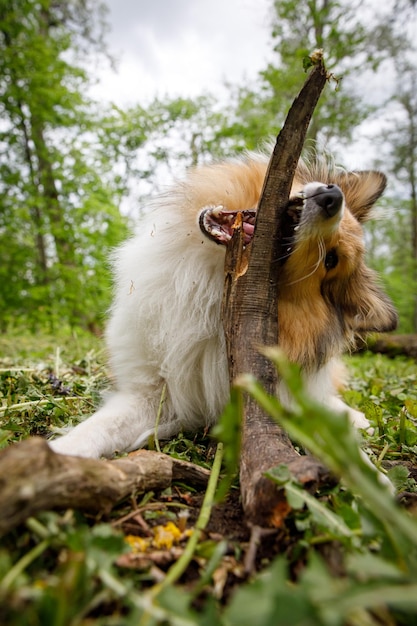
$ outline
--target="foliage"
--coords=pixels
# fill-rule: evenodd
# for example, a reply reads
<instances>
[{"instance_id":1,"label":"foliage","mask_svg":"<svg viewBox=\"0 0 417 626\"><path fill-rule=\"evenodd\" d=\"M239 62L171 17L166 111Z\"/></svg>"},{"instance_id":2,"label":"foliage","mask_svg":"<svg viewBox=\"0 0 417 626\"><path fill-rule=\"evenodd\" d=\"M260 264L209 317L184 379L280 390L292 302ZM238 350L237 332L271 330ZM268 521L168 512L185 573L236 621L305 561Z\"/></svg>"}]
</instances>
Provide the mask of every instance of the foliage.
<instances>
[{"instance_id":1,"label":"foliage","mask_svg":"<svg viewBox=\"0 0 417 626\"><path fill-rule=\"evenodd\" d=\"M290 416L250 378L245 384L283 423L292 437L326 461L343 479L343 484L312 496L302 491L283 467L272 471L273 478L285 489L292 509L274 547L269 544L258 564L262 571L246 576L242 565L248 537L239 514L233 526L228 516L219 527L209 525L205 534L194 541L192 558L180 581L169 571L184 552L201 505L201 495L184 483L162 493L137 494L135 500L122 503L110 515L98 520L73 512L43 513L3 538L0 549L0 613L2 623L13 624L167 624L180 625L309 624L317 626L414 623L417 613L416 574L417 524L410 514L401 509L358 452L357 439L346 420L337 420L305 396L296 372L286 371L278 356L281 371L296 396L295 412ZM77 420L99 402L99 392L107 381L100 344L96 338L67 332L58 341L52 337L37 337L36 351L32 352L33 338L24 333L0 339L3 360L0 365L2 446L31 434L48 435L52 429ZM407 462L415 467L417 406L415 362L361 354L347 359L356 374L345 398L353 406L365 411L376 432L364 435L364 447L378 461ZM206 436L194 440L183 435L161 447L164 452L207 465L214 458ZM231 472L238 455L232 450L238 426L239 394L237 390L219 429L226 441L227 466ZM388 471L400 490L417 491L416 485L403 464ZM164 544L156 537L164 531ZM169 582L161 587L166 572ZM331 560L339 563L335 572Z\"/></svg>"},{"instance_id":2,"label":"foliage","mask_svg":"<svg viewBox=\"0 0 417 626\"><path fill-rule=\"evenodd\" d=\"M406 2L395 3L391 12L389 22L381 27L379 45L387 50L389 54L382 68L385 74L393 75L393 87L388 92L376 116L378 127L382 129L377 139L378 151L377 165L390 175L390 189L391 195L387 194L393 208L391 228L382 228L378 240L385 247L385 251L379 255L378 262L379 268L383 273L395 302L399 309L402 321L402 330L406 332L417 332L417 326L417 226L417 141L416 137L417 117L416 84L417 77L415 68L416 44L414 35L417 15L415 3Z\"/></svg>"},{"instance_id":3,"label":"foliage","mask_svg":"<svg viewBox=\"0 0 417 626\"><path fill-rule=\"evenodd\" d=\"M7 440L18 441L23 437L30 435L49 436L54 429L77 423L82 416L92 412L94 407L99 401L99 392L109 383L103 365L103 351L98 339L89 334L61 329L59 345L56 341L56 337L43 335L35 351L33 335L25 334L21 329L15 334L11 333L1 338L0 351L4 356L0 361L0 419L3 438L0 445L4 446Z\"/></svg>"},{"instance_id":4,"label":"foliage","mask_svg":"<svg viewBox=\"0 0 417 626\"><path fill-rule=\"evenodd\" d=\"M271 25L273 57L265 69L261 71L255 84L237 87L235 91L235 119L232 128L235 135L245 137L250 148L256 147L260 140L276 134L277 130L283 123L287 111L305 77L305 59L316 49L324 49L326 67L333 77L333 87L329 86L322 95L309 129L308 139L315 144L334 148L340 155L340 145L351 139L353 129L369 115L371 108L362 94L355 93L355 82L353 76L360 66L362 72L369 68L376 69L381 54L376 44L376 29L366 18L366 12L359 10L359 5L332 0L313 0L307 3L300 0L281 0L272 3Z\"/></svg>"},{"instance_id":5,"label":"foliage","mask_svg":"<svg viewBox=\"0 0 417 626\"><path fill-rule=\"evenodd\" d=\"M416 265L412 253L412 233L410 227L410 220L411 212L409 200L405 200L400 197L394 198L388 195L379 201L376 217L380 213L381 219L377 219L365 224L365 235L367 259L370 266L377 271L385 289L395 303L399 316L399 332L410 333L415 332L414 317L415 295L417 291L417 280L415 274Z\"/></svg>"},{"instance_id":6,"label":"foliage","mask_svg":"<svg viewBox=\"0 0 417 626\"><path fill-rule=\"evenodd\" d=\"M0 137L0 312L3 328L12 321L28 319L33 326L46 320L55 327L64 321L92 328L98 324L99 316L108 302L107 252L127 234L126 221L119 212L120 191L117 187L111 154L95 141L98 121L91 112L92 105L83 94L89 82L86 72L74 59L82 40L100 41L100 35L95 36L92 29L97 27L92 4L55 2L49 0L39 3L32 0L14 0L0 9L0 109L2 117Z\"/></svg>"},{"instance_id":7,"label":"foliage","mask_svg":"<svg viewBox=\"0 0 417 626\"><path fill-rule=\"evenodd\" d=\"M348 404L364 412L375 426L375 431L367 436L367 444L380 463L384 458L393 461L400 459L408 459L414 465L416 461L417 445L417 374L415 362L400 356L393 360L377 355L369 359L362 355L349 358L349 362L354 366L356 374L344 396ZM397 486L402 490L407 490L406 482Z\"/></svg>"},{"instance_id":8,"label":"foliage","mask_svg":"<svg viewBox=\"0 0 417 626\"><path fill-rule=\"evenodd\" d=\"M407 232L401 245L394 250L400 258L400 262L394 264L395 270L408 278L407 283L412 289L408 291L410 312L405 319L409 320L412 332L417 332L417 183L417 71L413 62L408 63L403 61L398 67L398 86L395 98L400 114L393 117L385 136L389 133L391 140L389 146L388 163L398 182L398 191L400 198L405 197L402 203L403 210L398 217L398 223L405 214ZM391 236L393 238L397 229L393 229ZM408 244L404 251L404 241ZM413 53L417 53L416 48Z\"/></svg>"},{"instance_id":9,"label":"foliage","mask_svg":"<svg viewBox=\"0 0 417 626\"><path fill-rule=\"evenodd\" d=\"M398 507L386 484L360 451L357 436L346 415L336 419L332 413L309 398L304 391L298 368L288 363L282 353L276 348L265 352L276 364L282 378L289 387L294 403L292 410L285 409L276 398L267 395L258 382L249 375L242 375L237 384L256 399L268 414L281 424L293 439L326 463L355 496L349 507L343 505L343 493L335 497L333 510L297 486L284 466L271 470L270 477L286 490L287 500L294 510L303 511L306 506L310 514L310 523L319 534L309 540L317 540L321 532L327 541L336 540L345 546L345 577L335 581L323 563L313 553L296 587L288 588L288 573L284 560L279 558L268 572L246 589L239 590L233 599L228 611L249 625L255 618L257 624L288 623L326 624L362 623L362 611L384 606L409 615L406 621L417 614L417 601L410 596L417 590L416 584L417 522Z\"/></svg>"},{"instance_id":10,"label":"foliage","mask_svg":"<svg viewBox=\"0 0 417 626\"><path fill-rule=\"evenodd\" d=\"M331 150L342 163L346 162L345 152L360 128L365 128L369 138L378 146L378 167L392 174L390 192L388 196L391 212L397 213L395 221L383 221L370 227L373 243L372 263L381 273L388 291L399 309L402 331L409 332L416 329L415 195L415 137L414 66L415 46L412 36L415 13L412 6L397 10L397 5L388 2L379 16L369 19L370 5L347 3L339 0L304 2L288 0L271 3L271 59L252 84L229 85L230 97L225 106L208 93L193 100L180 98L153 101L147 108L134 107L127 111L119 142L137 146L131 172L138 174L144 162L148 166L142 174L140 195L145 196L184 172L186 167L258 147L275 135L284 120L287 110L305 78L304 69L306 56L315 48L324 48L326 65L333 78L321 98L309 129L309 147ZM376 99L372 84L379 85L382 80L384 84L383 97Z\"/></svg>"},{"instance_id":11,"label":"foliage","mask_svg":"<svg viewBox=\"0 0 417 626\"><path fill-rule=\"evenodd\" d=\"M145 203L150 195L154 195L174 179L183 175L186 168L203 164L217 157L227 155L235 151L235 143L229 141L227 135L227 115L213 95L206 94L193 99L179 97L153 100L146 107L135 105L125 110L113 108L105 122L101 139L104 146L110 140L113 146L118 146L121 169L127 182L130 186L129 191L135 204L137 214L138 196Z\"/></svg>"}]
</instances>

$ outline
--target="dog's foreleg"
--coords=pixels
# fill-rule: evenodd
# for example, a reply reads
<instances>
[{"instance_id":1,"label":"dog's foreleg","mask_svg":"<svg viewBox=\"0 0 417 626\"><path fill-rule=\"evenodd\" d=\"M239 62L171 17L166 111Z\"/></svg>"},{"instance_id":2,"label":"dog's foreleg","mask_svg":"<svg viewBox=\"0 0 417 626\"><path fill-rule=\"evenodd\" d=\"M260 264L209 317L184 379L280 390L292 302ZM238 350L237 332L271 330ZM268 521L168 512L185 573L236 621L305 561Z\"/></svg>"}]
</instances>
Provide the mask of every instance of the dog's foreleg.
<instances>
[{"instance_id":1,"label":"dog's foreleg","mask_svg":"<svg viewBox=\"0 0 417 626\"><path fill-rule=\"evenodd\" d=\"M90 417L72 429L68 433L49 442L50 447L57 453L91 458L110 457L117 452L127 452L143 446L154 432L156 418L158 407L154 401L147 400L132 394L117 392L110 396L102 407ZM158 434L163 438L172 436L180 431L180 426L173 420L162 423L158 430Z\"/></svg>"}]
</instances>

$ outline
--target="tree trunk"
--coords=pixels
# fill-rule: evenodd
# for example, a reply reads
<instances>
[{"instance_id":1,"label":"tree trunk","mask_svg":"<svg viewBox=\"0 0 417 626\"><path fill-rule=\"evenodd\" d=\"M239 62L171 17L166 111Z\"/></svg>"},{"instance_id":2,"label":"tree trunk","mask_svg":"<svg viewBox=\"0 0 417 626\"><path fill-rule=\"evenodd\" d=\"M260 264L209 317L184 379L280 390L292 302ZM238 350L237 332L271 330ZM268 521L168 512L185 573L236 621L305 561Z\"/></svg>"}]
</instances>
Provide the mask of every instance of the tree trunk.
<instances>
[{"instance_id":1,"label":"tree trunk","mask_svg":"<svg viewBox=\"0 0 417 626\"><path fill-rule=\"evenodd\" d=\"M416 173L417 151L417 112L415 108L414 95L416 87L416 75L412 74L410 91L406 91L399 99L406 113L408 123L407 126L407 143L404 147L404 153L401 162L401 167L405 167L410 187L410 215L411 237L411 254L413 262L413 273L414 285L417 285L417 184ZM413 321L413 331L417 333L417 294L414 298Z\"/></svg>"},{"instance_id":2,"label":"tree trunk","mask_svg":"<svg viewBox=\"0 0 417 626\"><path fill-rule=\"evenodd\" d=\"M36 115L31 115L31 121L32 139L34 144L38 171L38 178L41 185L42 193L44 201L44 210L49 220L51 234L54 240L58 262L64 267L76 268L73 241L73 235L72 230L66 220L57 189L49 152L45 137L44 125L43 120Z\"/></svg>"},{"instance_id":3,"label":"tree trunk","mask_svg":"<svg viewBox=\"0 0 417 626\"><path fill-rule=\"evenodd\" d=\"M64 267L76 269L76 264L74 246L74 235L66 217L60 201L51 160L51 156L46 137L44 116L31 108L31 132L37 161L38 179L41 185L45 211L50 223L50 231L55 243L57 257L60 264ZM39 35L48 41L51 21L50 10L46 6L41 8L39 15Z\"/></svg>"},{"instance_id":4,"label":"tree trunk","mask_svg":"<svg viewBox=\"0 0 417 626\"><path fill-rule=\"evenodd\" d=\"M44 220L40 209L35 200L35 204L30 208L30 212L34 226L36 247L38 258L37 264L39 275L39 283L44 286L49 282L47 258L45 236L43 232L43 224ZM26 160L29 168L32 187L35 189L39 186L37 182L34 170L34 161L27 128L27 124L20 101L18 104L21 117L21 126L24 138Z\"/></svg>"}]
</instances>

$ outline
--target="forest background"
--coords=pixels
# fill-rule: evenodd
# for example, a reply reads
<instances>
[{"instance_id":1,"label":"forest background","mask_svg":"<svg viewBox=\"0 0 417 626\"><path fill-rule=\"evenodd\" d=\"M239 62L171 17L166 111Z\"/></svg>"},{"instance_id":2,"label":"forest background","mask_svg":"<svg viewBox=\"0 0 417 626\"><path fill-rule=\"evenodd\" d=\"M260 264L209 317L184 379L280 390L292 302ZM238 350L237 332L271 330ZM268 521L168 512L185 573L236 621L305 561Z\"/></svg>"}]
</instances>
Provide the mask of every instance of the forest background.
<instances>
[{"instance_id":1,"label":"forest background","mask_svg":"<svg viewBox=\"0 0 417 626\"><path fill-rule=\"evenodd\" d=\"M389 177L389 187L380 207L381 219L366 228L369 262L379 273L398 309L403 332L417 332L417 8L414 0L392 0L381 6L371 0L351 3L344 0L270 0L270 33L271 59L253 80L227 86L227 99L208 92L195 97L163 97L145 104L139 103L125 107L99 102L88 95L94 81L93 62L113 63L106 46L106 3L93 0L0 0L0 325L3 332L22 324L32 330L76 327L100 332L111 295L108 253L133 230L140 211L167 180L183 175L188 167L258 147L277 133L304 78L303 59L316 48L324 48L327 67L338 80L325 90L310 127L308 145L319 151L325 148L334 154L337 162L346 166L345 151L354 147L358 128L365 128L367 140L377 155L367 166L382 169Z\"/></svg>"}]
</instances>

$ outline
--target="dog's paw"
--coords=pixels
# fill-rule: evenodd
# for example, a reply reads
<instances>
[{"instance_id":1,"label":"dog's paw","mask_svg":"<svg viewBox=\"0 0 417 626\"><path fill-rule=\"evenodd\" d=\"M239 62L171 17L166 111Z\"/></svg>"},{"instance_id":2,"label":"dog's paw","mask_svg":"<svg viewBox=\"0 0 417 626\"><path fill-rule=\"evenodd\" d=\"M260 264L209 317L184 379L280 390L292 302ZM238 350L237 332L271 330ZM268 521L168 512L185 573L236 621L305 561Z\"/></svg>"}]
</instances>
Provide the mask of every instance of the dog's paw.
<instances>
[{"instance_id":1,"label":"dog's paw","mask_svg":"<svg viewBox=\"0 0 417 626\"><path fill-rule=\"evenodd\" d=\"M49 447L56 453L65 455L82 457L87 458L100 458L100 454L94 442L85 437L81 437L68 434L49 441L48 442Z\"/></svg>"},{"instance_id":2,"label":"dog's paw","mask_svg":"<svg viewBox=\"0 0 417 626\"><path fill-rule=\"evenodd\" d=\"M371 435L374 433L374 429L371 425L369 421L362 412L356 410L349 407L348 410L348 414L350 421L357 429L361 429L366 430L367 433Z\"/></svg>"},{"instance_id":3,"label":"dog's paw","mask_svg":"<svg viewBox=\"0 0 417 626\"><path fill-rule=\"evenodd\" d=\"M357 428L364 429L366 429L370 427L370 423L363 413L354 409L350 409L349 413L349 417L351 421L352 425L353 425Z\"/></svg>"},{"instance_id":4,"label":"dog's paw","mask_svg":"<svg viewBox=\"0 0 417 626\"><path fill-rule=\"evenodd\" d=\"M394 485L386 474L375 466L365 451L361 450L361 455L366 464L370 467L376 472L377 476L378 482L388 490L392 494L390 495L395 495L396 491Z\"/></svg>"},{"instance_id":5,"label":"dog's paw","mask_svg":"<svg viewBox=\"0 0 417 626\"><path fill-rule=\"evenodd\" d=\"M328 407L339 412L347 413L350 423L356 428L365 430L368 434L373 435L374 430L369 421L362 412L359 411L348 406L341 398L332 396L328 402Z\"/></svg>"}]
</instances>

